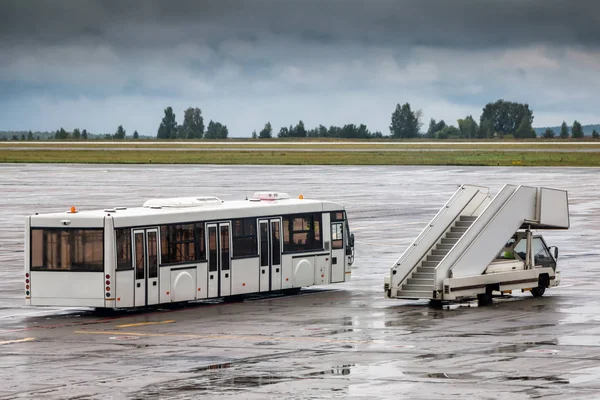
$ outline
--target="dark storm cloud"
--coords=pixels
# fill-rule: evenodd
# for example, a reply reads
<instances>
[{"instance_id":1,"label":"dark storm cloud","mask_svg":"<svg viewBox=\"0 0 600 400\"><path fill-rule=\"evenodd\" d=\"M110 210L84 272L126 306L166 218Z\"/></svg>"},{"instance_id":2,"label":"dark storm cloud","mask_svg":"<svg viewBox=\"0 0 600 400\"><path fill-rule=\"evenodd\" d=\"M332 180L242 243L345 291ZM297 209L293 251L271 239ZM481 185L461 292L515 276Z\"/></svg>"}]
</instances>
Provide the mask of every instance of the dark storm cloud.
<instances>
[{"instance_id":1,"label":"dark storm cloud","mask_svg":"<svg viewBox=\"0 0 600 400\"><path fill-rule=\"evenodd\" d=\"M255 39L261 35L293 36L301 40L317 42L354 41L378 44L397 44L458 47L479 47L525 45L534 43L551 44L574 44L597 47L600 41L597 31L600 21L600 3L596 1L534 0L445 0L402 1L382 0L369 1L343 0L318 1L314 0L249 1L233 0L181 0L177 1L143 0L120 1L115 0L95 1L67 0L0 0L0 37L5 46L28 43L57 44L74 41L101 42L117 47L142 46L159 46L182 41L216 44L228 38Z\"/></svg>"}]
</instances>

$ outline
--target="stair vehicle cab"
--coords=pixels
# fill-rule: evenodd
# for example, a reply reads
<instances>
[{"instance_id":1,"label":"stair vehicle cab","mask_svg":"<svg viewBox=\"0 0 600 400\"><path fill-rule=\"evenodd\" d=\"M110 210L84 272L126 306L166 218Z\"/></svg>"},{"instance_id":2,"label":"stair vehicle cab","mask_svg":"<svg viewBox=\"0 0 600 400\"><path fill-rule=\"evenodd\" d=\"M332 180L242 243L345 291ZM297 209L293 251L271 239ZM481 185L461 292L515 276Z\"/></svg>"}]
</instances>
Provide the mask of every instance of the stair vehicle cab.
<instances>
[{"instance_id":1,"label":"stair vehicle cab","mask_svg":"<svg viewBox=\"0 0 600 400\"><path fill-rule=\"evenodd\" d=\"M515 185L505 185L495 197L490 197L488 188L470 185L462 185L391 268L390 275L385 277L384 286L385 296L389 298L418 299L429 299L433 301L451 301L477 297L482 302L489 302L494 293L510 293L514 290L529 291L535 296L542 296L546 288L559 285L559 275L557 269L558 249L553 246L549 247L540 234L534 234L532 230L569 229L568 195L566 191L556 189Z\"/></svg>"}]
</instances>

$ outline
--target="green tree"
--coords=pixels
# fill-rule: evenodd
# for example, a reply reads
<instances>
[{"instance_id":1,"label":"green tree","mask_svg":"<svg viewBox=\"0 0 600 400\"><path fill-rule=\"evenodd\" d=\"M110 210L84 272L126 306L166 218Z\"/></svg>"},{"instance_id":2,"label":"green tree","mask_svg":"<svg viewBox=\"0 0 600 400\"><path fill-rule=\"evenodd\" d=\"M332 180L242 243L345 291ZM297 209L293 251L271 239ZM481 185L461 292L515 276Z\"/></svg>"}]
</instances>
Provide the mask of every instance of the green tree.
<instances>
[{"instance_id":1,"label":"green tree","mask_svg":"<svg viewBox=\"0 0 600 400\"><path fill-rule=\"evenodd\" d=\"M479 128L477 124L471 115L465 117L467 118L457 120L458 126L460 133L460 137L463 138L470 139L477 138Z\"/></svg>"},{"instance_id":2,"label":"green tree","mask_svg":"<svg viewBox=\"0 0 600 400\"><path fill-rule=\"evenodd\" d=\"M88 133L86 129L83 129L81 133L81 139L86 140L88 139Z\"/></svg>"},{"instance_id":3,"label":"green tree","mask_svg":"<svg viewBox=\"0 0 600 400\"><path fill-rule=\"evenodd\" d=\"M202 113L200 108L194 108L190 107L184 111L184 121L182 127L182 131L179 138L195 139L199 139L203 138L205 128Z\"/></svg>"},{"instance_id":4,"label":"green tree","mask_svg":"<svg viewBox=\"0 0 600 400\"><path fill-rule=\"evenodd\" d=\"M267 122L264 126L264 128L260 131L259 136L259 138L263 139L267 139L272 138L272 126L270 122Z\"/></svg>"},{"instance_id":5,"label":"green tree","mask_svg":"<svg viewBox=\"0 0 600 400\"><path fill-rule=\"evenodd\" d=\"M600 138L600 136L599 132L594 129L592 132L592 138L595 138L596 139Z\"/></svg>"},{"instance_id":6,"label":"green tree","mask_svg":"<svg viewBox=\"0 0 600 400\"><path fill-rule=\"evenodd\" d=\"M27 136L27 141L31 141L35 138L33 138L33 134L31 130L29 130Z\"/></svg>"},{"instance_id":7,"label":"green tree","mask_svg":"<svg viewBox=\"0 0 600 400\"><path fill-rule=\"evenodd\" d=\"M211 120L208 125L205 136L206 139L226 139L228 136L228 131L227 127L219 122L214 122Z\"/></svg>"},{"instance_id":8,"label":"green tree","mask_svg":"<svg viewBox=\"0 0 600 400\"><path fill-rule=\"evenodd\" d=\"M547 139L551 139L555 137L555 133L551 128L547 128L544 133L543 136L543 138Z\"/></svg>"},{"instance_id":9,"label":"green tree","mask_svg":"<svg viewBox=\"0 0 600 400\"><path fill-rule=\"evenodd\" d=\"M293 137L303 138L307 137L307 132L305 128L304 124L302 120L300 120L296 126L292 129L290 129L292 138Z\"/></svg>"},{"instance_id":10,"label":"green tree","mask_svg":"<svg viewBox=\"0 0 600 400\"><path fill-rule=\"evenodd\" d=\"M501 99L493 103L488 103L484 108L480 120L480 126L486 119L491 121L493 126L493 132L502 136L508 134L515 134L519 126L522 122L524 118L528 118L530 126L533 122L533 112L529 108L528 104L505 101Z\"/></svg>"},{"instance_id":11,"label":"green tree","mask_svg":"<svg viewBox=\"0 0 600 400\"><path fill-rule=\"evenodd\" d=\"M437 129L437 124L435 119L431 118L430 121L428 129L425 135L426 138L435 138Z\"/></svg>"},{"instance_id":12,"label":"green tree","mask_svg":"<svg viewBox=\"0 0 600 400\"><path fill-rule=\"evenodd\" d=\"M133 134L133 139L139 139L139 134L137 130L135 130Z\"/></svg>"},{"instance_id":13,"label":"green tree","mask_svg":"<svg viewBox=\"0 0 600 400\"><path fill-rule=\"evenodd\" d=\"M457 128L453 126L446 126L440 130L436 132L436 137L439 139L452 139L459 138L461 134L461 131Z\"/></svg>"},{"instance_id":14,"label":"green tree","mask_svg":"<svg viewBox=\"0 0 600 400\"><path fill-rule=\"evenodd\" d=\"M563 139L568 139L569 137L569 130L567 125L565 121L563 121L561 126L560 133L560 138Z\"/></svg>"},{"instance_id":15,"label":"green tree","mask_svg":"<svg viewBox=\"0 0 600 400\"><path fill-rule=\"evenodd\" d=\"M287 127L281 127L279 132L278 133L278 138L285 138L289 137L289 131Z\"/></svg>"},{"instance_id":16,"label":"green tree","mask_svg":"<svg viewBox=\"0 0 600 400\"><path fill-rule=\"evenodd\" d=\"M59 131L58 129L55 134L55 139L62 140L69 139L69 134L65 129L61 127Z\"/></svg>"},{"instance_id":17,"label":"green tree","mask_svg":"<svg viewBox=\"0 0 600 400\"><path fill-rule=\"evenodd\" d=\"M126 132L122 125L119 125L115 134L114 133L114 138L117 139L121 140L126 138Z\"/></svg>"},{"instance_id":18,"label":"green tree","mask_svg":"<svg viewBox=\"0 0 600 400\"><path fill-rule=\"evenodd\" d=\"M584 134L581 123L580 123L576 120L575 120L572 127L571 132L572 138L574 138L579 139L584 137Z\"/></svg>"},{"instance_id":19,"label":"green tree","mask_svg":"<svg viewBox=\"0 0 600 400\"><path fill-rule=\"evenodd\" d=\"M416 113L412 111L409 103L405 103L404 105L397 104L395 110L392 114L391 120L390 131L392 138L398 138L405 139L417 137L419 135L420 123L419 118L421 114L420 111L416 112Z\"/></svg>"},{"instance_id":20,"label":"green tree","mask_svg":"<svg viewBox=\"0 0 600 400\"><path fill-rule=\"evenodd\" d=\"M532 127L530 118L528 116L524 116L521 121L514 134L515 138L523 139L526 138L536 138L536 134L533 128Z\"/></svg>"},{"instance_id":21,"label":"green tree","mask_svg":"<svg viewBox=\"0 0 600 400\"><path fill-rule=\"evenodd\" d=\"M253 130L252 135L252 139L257 139L258 135L257 136L256 130Z\"/></svg>"},{"instance_id":22,"label":"green tree","mask_svg":"<svg viewBox=\"0 0 600 400\"><path fill-rule=\"evenodd\" d=\"M478 137L483 139L487 138L491 138L495 135L493 122L489 119L484 119L481 123L479 129Z\"/></svg>"},{"instance_id":23,"label":"green tree","mask_svg":"<svg viewBox=\"0 0 600 400\"><path fill-rule=\"evenodd\" d=\"M172 139L177 137L177 126L176 117L173 111L172 107L168 106L164 111L164 116L159 127L157 135L157 139Z\"/></svg>"},{"instance_id":24,"label":"green tree","mask_svg":"<svg viewBox=\"0 0 600 400\"><path fill-rule=\"evenodd\" d=\"M74 140L79 140L81 137L81 133L79 129L77 128L75 128L72 133L72 136Z\"/></svg>"}]
</instances>

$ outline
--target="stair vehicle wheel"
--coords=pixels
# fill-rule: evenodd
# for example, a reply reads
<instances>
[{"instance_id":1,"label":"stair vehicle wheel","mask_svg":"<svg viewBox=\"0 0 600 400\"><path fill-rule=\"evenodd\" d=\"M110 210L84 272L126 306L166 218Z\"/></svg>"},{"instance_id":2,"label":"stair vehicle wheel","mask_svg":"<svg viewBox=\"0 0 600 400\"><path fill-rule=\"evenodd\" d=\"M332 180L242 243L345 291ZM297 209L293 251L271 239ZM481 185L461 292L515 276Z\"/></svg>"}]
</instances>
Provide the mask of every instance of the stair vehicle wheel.
<instances>
[{"instance_id":1,"label":"stair vehicle wheel","mask_svg":"<svg viewBox=\"0 0 600 400\"><path fill-rule=\"evenodd\" d=\"M492 294L490 293L485 293L483 294L478 294L477 297L478 303L480 306L492 304Z\"/></svg>"},{"instance_id":2,"label":"stair vehicle wheel","mask_svg":"<svg viewBox=\"0 0 600 400\"><path fill-rule=\"evenodd\" d=\"M538 286L534 288L531 289L531 294L535 297L542 297L545 292L546 287L550 286L549 285L549 277L547 274L543 274L539 276L538 281Z\"/></svg>"},{"instance_id":3,"label":"stair vehicle wheel","mask_svg":"<svg viewBox=\"0 0 600 400\"><path fill-rule=\"evenodd\" d=\"M533 288L531 290L531 294L535 297L542 297L545 292L545 287L543 286L537 286L539 287Z\"/></svg>"}]
</instances>

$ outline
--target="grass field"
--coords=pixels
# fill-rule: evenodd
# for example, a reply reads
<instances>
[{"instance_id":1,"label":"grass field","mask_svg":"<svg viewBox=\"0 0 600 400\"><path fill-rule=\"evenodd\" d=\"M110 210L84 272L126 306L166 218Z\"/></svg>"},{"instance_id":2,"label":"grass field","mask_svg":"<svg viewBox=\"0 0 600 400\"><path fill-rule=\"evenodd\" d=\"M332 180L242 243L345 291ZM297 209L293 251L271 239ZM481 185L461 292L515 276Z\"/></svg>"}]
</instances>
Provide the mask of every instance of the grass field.
<instances>
[{"instance_id":1,"label":"grass field","mask_svg":"<svg viewBox=\"0 0 600 400\"><path fill-rule=\"evenodd\" d=\"M533 142L521 141L507 141L453 142L433 141L427 142L395 141L397 142L357 141L348 142L340 141L329 141L323 142L307 141L303 143L280 141L233 141L211 142L192 141L184 142L152 141L126 142L120 143L96 141L66 142L25 142L21 141L13 142L0 142L0 149L17 148L37 148L41 147L64 148L128 148L132 149L165 148L189 148L205 149L228 148L261 149L284 149L291 148L298 149L302 148L307 149L374 149L469 149L503 150L520 149L544 150L549 149L600 149L600 140L590 141L560 141L537 141Z\"/></svg>"},{"instance_id":2,"label":"grass field","mask_svg":"<svg viewBox=\"0 0 600 400\"><path fill-rule=\"evenodd\" d=\"M0 148L0 163L91 163L114 164L241 164L290 165L427 165L524 166L600 166L600 153L552 152L539 151L531 152L477 151L409 151L385 152L376 150L361 152L294 152L274 149L270 151L166 151L146 150L131 151L109 150L62 150L58 148L50 150L9 150Z\"/></svg>"}]
</instances>

